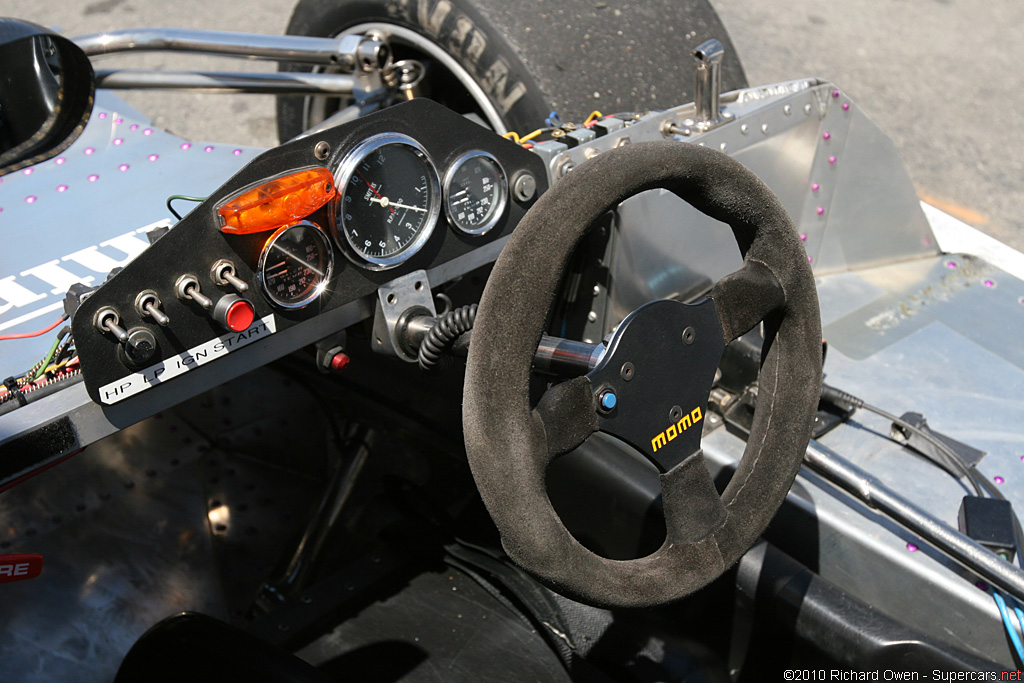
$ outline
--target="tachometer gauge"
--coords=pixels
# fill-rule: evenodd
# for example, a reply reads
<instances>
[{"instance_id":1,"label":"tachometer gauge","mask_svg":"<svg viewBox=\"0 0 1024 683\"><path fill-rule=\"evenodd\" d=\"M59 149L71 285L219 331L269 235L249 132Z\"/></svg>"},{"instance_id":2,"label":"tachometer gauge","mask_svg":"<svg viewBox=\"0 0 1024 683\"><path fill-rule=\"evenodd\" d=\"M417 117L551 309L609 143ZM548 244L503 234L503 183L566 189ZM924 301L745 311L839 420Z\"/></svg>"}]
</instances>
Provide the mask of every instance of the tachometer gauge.
<instances>
[{"instance_id":1,"label":"tachometer gauge","mask_svg":"<svg viewBox=\"0 0 1024 683\"><path fill-rule=\"evenodd\" d=\"M457 229L468 234L480 235L490 230L498 221L504 212L508 193L506 177L501 167L493 156L483 151L473 151L464 155L452 165L446 176L444 189L445 207L449 222Z\"/></svg>"},{"instance_id":2,"label":"tachometer gauge","mask_svg":"<svg viewBox=\"0 0 1024 683\"><path fill-rule=\"evenodd\" d=\"M410 137L396 134L382 134L367 139L348 155L335 175L336 184L341 194L335 222L336 238L343 247L347 245L364 266L377 270L393 267L407 260L421 248L431 233L438 217L440 188L436 172L424 149Z\"/></svg>"},{"instance_id":3,"label":"tachometer gauge","mask_svg":"<svg viewBox=\"0 0 1024 683\"><path fill-rule=\"evenodd\" d=\"M307 220L277 230L268 240L260 256L257 270L259 280L265 295L272 303L285 308L302 308L320 296L328 284L333 266L333 250L327 237L317 225Z\"/></svg>"}]
</instances>

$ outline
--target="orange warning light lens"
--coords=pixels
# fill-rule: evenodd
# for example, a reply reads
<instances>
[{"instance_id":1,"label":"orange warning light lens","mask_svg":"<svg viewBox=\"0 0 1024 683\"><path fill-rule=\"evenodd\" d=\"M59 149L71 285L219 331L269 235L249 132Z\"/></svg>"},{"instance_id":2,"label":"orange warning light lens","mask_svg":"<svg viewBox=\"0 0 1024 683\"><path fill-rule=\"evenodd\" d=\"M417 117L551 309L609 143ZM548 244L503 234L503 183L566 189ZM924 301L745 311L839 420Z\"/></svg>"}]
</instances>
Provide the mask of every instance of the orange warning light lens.
<instances>
[{"instance_id":1,"label":"orange warning light lens","mask_svg":"<svg viewBox=\"0 0 1024 683\"><path fill-rule=\"evenodd\" d=\"M251 234L275 229L304 218L330 201L336 194L333 176L328 169L320 167L295 172L261 184L240 194L220 205L217 211L223 222L221 232L232 234Z\"/></svg>"}]
</instances>

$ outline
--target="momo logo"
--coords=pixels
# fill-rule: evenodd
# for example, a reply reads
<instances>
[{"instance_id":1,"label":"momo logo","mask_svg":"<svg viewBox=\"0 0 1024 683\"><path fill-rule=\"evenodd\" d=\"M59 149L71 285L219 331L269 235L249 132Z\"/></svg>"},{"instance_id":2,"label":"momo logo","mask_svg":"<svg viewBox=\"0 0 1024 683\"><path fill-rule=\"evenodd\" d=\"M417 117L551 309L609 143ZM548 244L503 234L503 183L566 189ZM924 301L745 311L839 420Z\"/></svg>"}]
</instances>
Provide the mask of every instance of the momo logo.
<instances>
[{"instance_id":1,"label":"momo logo","mask_svg":"<svg viewBox=\"0 0 1024 683\"><path fill-rule=\"evenodd\" d=\"M658 449L665 446L676 438L683 432L694 426L704 417L700 407L697 407L688 414L684 414L677 422L673 424L667 429L656 436L651 440L652 452L657 452Z\"/></svg>"}]
</instances>

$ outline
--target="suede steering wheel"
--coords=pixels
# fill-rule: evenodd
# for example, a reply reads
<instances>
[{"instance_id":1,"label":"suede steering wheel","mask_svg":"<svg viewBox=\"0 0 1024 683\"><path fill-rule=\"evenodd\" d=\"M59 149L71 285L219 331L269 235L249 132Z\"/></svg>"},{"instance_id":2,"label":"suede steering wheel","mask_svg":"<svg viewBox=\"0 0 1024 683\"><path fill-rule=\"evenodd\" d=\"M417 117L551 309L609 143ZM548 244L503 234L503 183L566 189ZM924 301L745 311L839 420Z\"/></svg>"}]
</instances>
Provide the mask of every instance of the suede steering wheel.
<instances>
[{"instance_id":1,"label":"suede steering wheel","mask_svg":"<svg viewBox=\"0 0 1024 683\"><path fill-rule=\"evenodd\" d=\"M466 448L474 479L511 559L556 590L581 601L604 607L643 607L674 601L708 584L739 559L765 529L794 481L807 445L821 384L821 328L815 286L805 251L793 225L778 199L755 175L730 157L697 145L669 141L634 144L608 151L579 166L542 196L519 225L498 258L481 298L468 358L463 413ZM636 193L657 188L669 190L706 214L730 225L744 260L741 268L718 281L709 298L693 306L665 300L641 306L620 324L599 364L589 374L551 386L535 409L529 402L530 367L564 270L578 241L603 215ZM643 558L621 561L599 557L573 538L554 511L545 489L545 471L551 460L577 446L598 429L616 435L638 449L660 468L667 538L658 550ZM726 344L764 321L766 337L752 429L742 460L720 497L702 458L700 434L714 373Z\"/></svg>"}]
</instances>

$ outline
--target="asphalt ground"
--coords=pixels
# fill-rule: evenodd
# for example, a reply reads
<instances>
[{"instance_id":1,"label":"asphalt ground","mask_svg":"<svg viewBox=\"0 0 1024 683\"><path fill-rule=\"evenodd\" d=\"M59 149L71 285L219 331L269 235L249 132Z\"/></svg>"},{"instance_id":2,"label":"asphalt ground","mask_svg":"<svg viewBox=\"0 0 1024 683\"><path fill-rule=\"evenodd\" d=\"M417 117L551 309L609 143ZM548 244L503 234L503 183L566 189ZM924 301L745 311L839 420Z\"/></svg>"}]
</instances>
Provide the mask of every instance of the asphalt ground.
<instances>
[{"instance_id":1,"label":"asphalt ground","mask_svg":"<svg viewBox=\"0 0 1024 683\"><path fill-rule=\"evenodd\" d=\"M825 2L810 0L716 0L715 5L736 45L751 83L775 82L805 76L825 77L840 86L895 140L921 197L989 234L1024 251L1024 135L1020 129L1024 82L1024 4L1017 0L858 0ZM157 26L283 33L292 4L259 0L244 3L221 0L178 0L172 3L137 0L66 0L60 4L26 0L2 0L0 12L53 27L70 36L119 28ZM125 99L152 117L155 124L190 139L267 146L277 143L271 97L129 92ZM104 58L102 67L246 70L272 68L265 63L191 57L167 53Z\"/></svg>"}]
</instances>

